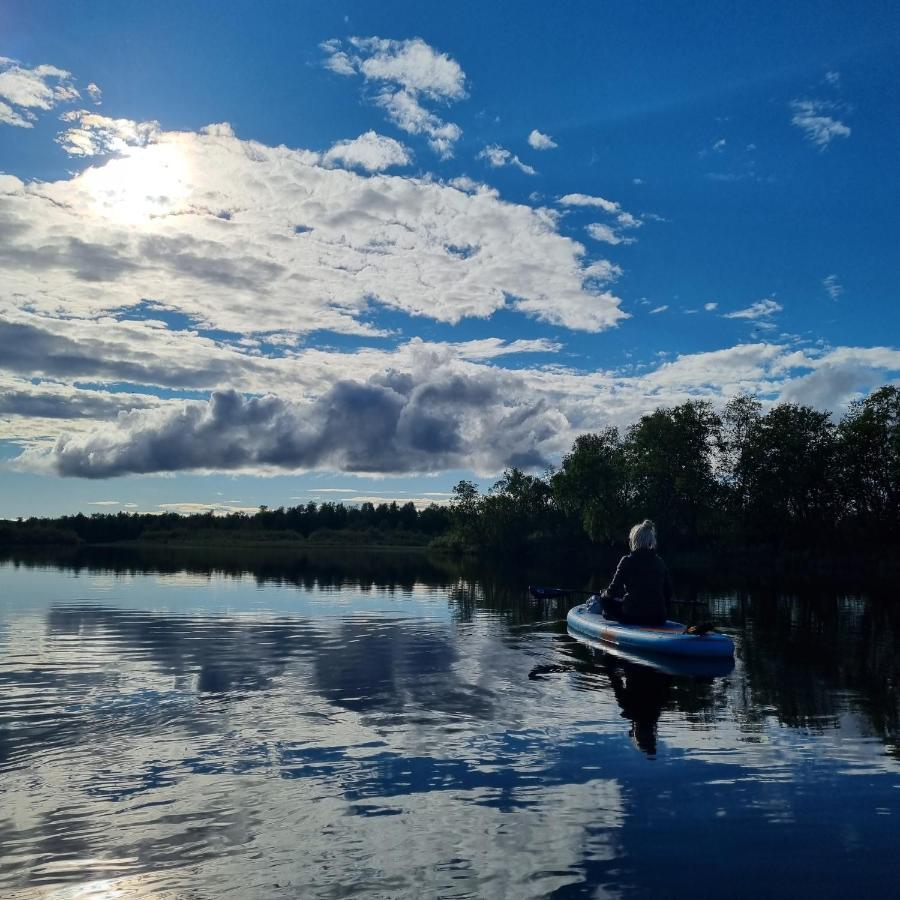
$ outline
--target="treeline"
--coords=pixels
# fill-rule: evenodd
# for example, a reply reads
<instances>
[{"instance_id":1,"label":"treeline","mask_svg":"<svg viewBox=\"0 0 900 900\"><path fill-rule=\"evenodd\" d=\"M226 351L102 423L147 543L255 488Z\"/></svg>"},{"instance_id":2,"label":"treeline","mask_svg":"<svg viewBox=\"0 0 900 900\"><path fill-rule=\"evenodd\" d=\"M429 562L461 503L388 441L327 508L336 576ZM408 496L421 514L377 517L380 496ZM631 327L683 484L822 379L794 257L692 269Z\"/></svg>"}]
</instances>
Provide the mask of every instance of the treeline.
<instances>
[{"instance_id":1,"label":"treeline","mask_svg":"<svg viewBox=\"0 0 900 900\"><path fill-rule=\"evenodd\" d=\"M739 548L854 552L900 546L900 388L888 385L852 404L840 421L810 406L782 402L765 412L760 401L749 395L737 395L719 413L706 401L690 401L650 413L622 432L615 428L579 436L559 467L540 477L511 468L484 494L470 480L457 483L450 508L433 505L419 511L413 503L348 506L330 502L275 509L261 507L256 514L96 514L0 523L0 544L112 543L121 541L214 542L300 540L347 545L429 545L450 549L513 553L528 549L622 544L632 523L652 517L667 550Z\"/></svg>"},{"instance_id":2,"label":"treeline","mask_svg":"<svg viewBox=\"0 0 900 900\"><path fill-rule=\"evenodd\" d=\"M453 491L451 545L515 550L532 544L551 545L588 538L595 543L622 544L632 523L652 517L667 549L742 547L827 551L834 548L857 551L900 546L900 389L888 385L852 405L838 423L828 413L804 405L781 403L764 412L761 402L749 395L737 395L718 414L709 402L691 401L650 413L622 432L615 428L580 436L558 469L538 478L512 468L483 496L471 481L460 482Z\"/></svg>"},{"instance_id":3,"label":"treeline","mask_svg":"<svg viewBox=\"0 0 900 900\"><path fill-rule=\"evenodd\" d=\"M447 508L433 505L420 510L411 502L400 505L395 502L376 505L370 502L348 507L340 503L310 503L300 506L272 509L262 505L256 514L237 512L219 516L210 512L185 516L172 512L159 514L125 513L64 516L57 518L30 518L12 522L0 522L0 545L96 544L129 541L148 541L165 542L198 540L207 543L239 541L270 542L310 539L315 543L354 543L415 545L428 543L450 527L450 513Z\"/></svg>"}]
</instances>

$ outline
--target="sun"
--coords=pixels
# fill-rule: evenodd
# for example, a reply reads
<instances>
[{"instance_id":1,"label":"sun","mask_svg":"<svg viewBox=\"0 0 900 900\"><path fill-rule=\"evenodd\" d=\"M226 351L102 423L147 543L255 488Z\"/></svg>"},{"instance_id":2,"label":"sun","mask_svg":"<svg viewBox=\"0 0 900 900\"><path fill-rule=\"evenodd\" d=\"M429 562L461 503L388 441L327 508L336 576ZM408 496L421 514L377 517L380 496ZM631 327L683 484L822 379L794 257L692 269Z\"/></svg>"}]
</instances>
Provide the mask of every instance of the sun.
<instances>
[{"instance_id":1,"label":"sun","mask_svg":"<svg viewBox=\"0 0 900 900\"><path fill-rule=\"evenodd\" d=\"M174 143L159 143L137 148L129 148L123 156L109 161L102 166L89 168L81 176L82 185L90 196L95 213L124 225L137 226L146 225L156 218L172 214L183 207L191 191L188 162L182 150Z\"/></svg>"}]
</instances>

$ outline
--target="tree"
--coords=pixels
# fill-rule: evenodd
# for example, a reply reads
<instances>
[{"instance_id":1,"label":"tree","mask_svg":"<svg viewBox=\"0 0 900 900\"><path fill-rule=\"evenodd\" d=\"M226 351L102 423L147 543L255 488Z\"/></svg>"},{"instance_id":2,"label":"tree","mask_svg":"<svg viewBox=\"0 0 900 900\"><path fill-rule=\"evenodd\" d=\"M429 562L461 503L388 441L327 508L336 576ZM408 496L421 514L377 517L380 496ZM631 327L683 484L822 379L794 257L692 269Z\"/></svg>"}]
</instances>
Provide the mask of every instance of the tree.
<instances>
[{"instance_id":1,"label":"tree","mask_svg":"<svg viewBox=\"0 0 900 900\"><path fill-rule=\"evenodd\" d=\"M553 497L558 508L569 519L574 521L595 541L615 542L621 540L628 527L630 488L624 451L617 428L608 428L599 433L581 435L576 439L571 452L563 458L560 469L550 479Z\"/></svg>"},{"instance_id":2,"label":"tree","mask_svg":"<svg viewBox=\"0 0 900 900\"><path fill-rule=\"evenodd\" d=\"M671 542L689 544L710 533L720 496L713 465L715 451L720 442L719 431L722 422L708 401L688 401L673 408L661 408L644 417L627 431L625 446L628 472L633 488L631 509L634 519L651 518Z\"/></svg>"},{"instance_id":3,"label":"tree","mask_svg":"<svg viewBox=\"0 0 900 900\"><path fill-rule=\"evenodd\" d=\"M450 502L450 510L453 532L458 540L466 544L473 544L477 543L479 528L479 517L482 501L478 488L472 481L462 480L453 487L453 496Z\"/></svg>"},{"instance_id":4,"label":"tree","mask_svg":"<svg viewBox=\"0 0 900 900\"><path fill-rule=\"evenodd\" d=\"M510 550L524 546L529 538L549 529L551 515L551 492L547 483L540 478L526 474L520 469L514 467L505 471L502 476L492 487L488 495L482 499L480 513L481 539L490 546Z\"/></svg>"},{"instance_id":5,"label":"tree","mask_svg":"<svg viewBox=\"0 0 900 900\"><path fill-rule=\"evenodd\" d=\"M839 482L842 511L852 534L863 539L886 541L900 536L900 390L895 386L884 386L863 400L852 403L837 429Z\"/></svg>"},{"instance_id":6,"label":"tree","mask_svg":"<svg viewBox=\"0 0 900 900\"><path fill-rule=\"evenodd\" d=\"M778 540L796 544L808 542L831 531L837 509L836 494L832 486L832 477L835 473L835 430L828 413L807 406L786 403L776 406L751 424L739 456L735 476L744 493L744 517L751 536L765 540Z\"/></svg>"}]
</instances>

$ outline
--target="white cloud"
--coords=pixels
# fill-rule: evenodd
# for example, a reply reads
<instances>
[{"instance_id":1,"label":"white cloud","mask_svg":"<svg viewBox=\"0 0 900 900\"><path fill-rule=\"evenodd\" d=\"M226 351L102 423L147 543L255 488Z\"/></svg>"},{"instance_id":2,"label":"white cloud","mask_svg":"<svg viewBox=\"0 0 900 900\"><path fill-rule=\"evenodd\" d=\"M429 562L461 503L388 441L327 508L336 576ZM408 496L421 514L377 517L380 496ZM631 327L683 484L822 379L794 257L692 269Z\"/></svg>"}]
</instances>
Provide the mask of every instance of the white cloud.
<instances>
[{"instance_id":1,"label":"white cloud","mask_svg":"<svg viewBox=\"0 0 900 900\"><path fill-rule=\"evenodd\" d=\"M723 314L723 318L756 320L766 318L784 309L779 303L772 299L763 299L746 308L728 313Z\"/></svg>"},{"instance_id":2,"label":"white cloud","mask_svg":"<svg viewBox=\"0 0 900 900\"><path fill-rule=\"evenodd\" d=\"M156 504L156 508L165 512L173 512L183 515L200 515L211 513L216 516L224 516L239 512L250 514L258 512L259 506L242 506L234 502L213 503L185 501Z\"/></svg>"},{"instance_id":3,"label":"white cloud","mask_svg":"<svg viewBox=\"0 0 900 900\"><path fill-rule=\"evenodd\" d=\"M216 125L198 132L158 132L154 123L131 123L78 113L65 140L82 153L117 149L119 156L58 182L24 183L10 176L0 179L8 235L0 246L0 300L26 296L38 312L90 317L133 306L148 297L206 326L247 336L267 332L300 333L324 329L350 334L379 334L367 317L378 305L449 323L511 307L547 322L594 332L614 325L624 317L618 299L603 288L614 272L604 261L587 259L583 245L560 234L552 211L505 202L491 190L463 191L430 179L382 175L367 176L323 166L319 154L236 139L228 126Z\"/></svg>"},{"instance_id":4,"label":"white cloud","mask_svg":"<svg viewBox=\"0 0 900 900\"><path fill-rule=\"evenodd\" d=\"M572 193L560 197L559 204L567 206L589 206L598 207L610 213L618 213L622 207L617 203L598 196L592 196L579 193Z\"/></svg>"},{"instance_id":5,"label":"white cloud","mask_svg":"<svg viewBox=\"0 0 900 900\"><path fill-rule=\"evenodd\" d=\"M478 159L485 159L493 168L508 166L518 167L523 173L535 176L536 172L534 168L522 162L517 155L512 154L509 150L497 145L488 145L477 156Z\"/></svg>"},{"instance_id":6,"label":"white cloud","mask_svg":"<svg viewBox=\"0 0 900 900\"><path fill-rule=\"evenodd\" d=\"M669 309L669 305L665 304L666 305L660 305L649 311L649 314L658 314L666 311Z\"/></svg>"},{"instance_id":7,"label":"white cloud","mask_svg":"<svg viewBox=\"0 0 900 900\"><path fill-rule=\"evenodd\" d=\"M209 401L166 400L155 407L63 432L53 444L37 433L20 464L86 477L104 477L131 472L198 470L292 471L302 469L372 473L431 472L464 466L489 475L510 464L537 468L559 459L577 434L612 424L625 426L659 405L671 405L692 397L720 404L739 390L836 409L883 382L889 372L900 372L900 350L844 347L817 353L769 343L746 344L704 353L684 355L641 372L573 372L560 367L509 370L465 359L465 347L414 342L393 352L364 351L347 354L310 351L291 361L296 380L274 360L260 361L277 373L268 395L247 398L226 389Z\"/></svg>"},{"instance_id":8,"label":"white cloud","mask_svg":"<svg viewBox=\"0 0 900 900\"><path fill-rule=\"evenodd\" d=\"M850 137L851 129L838 119L828 113L834 112L838 109L836 105L827 101L798 99L791 102L793 113L791 122L803 131L806 139L823 150L837 137Z\"/></svg>"},{"instance_id":9,"label":"white cloud","mask_svg":"<svg viewBox=\"0 0 900 900\"><path fill-rule=\"evenodd\" d=\"M385 109L390 120L407 133L426 136L430 147L442 159L452 158L455 143L461 138L462 131L456 124L445 122L422 106L415 94L404 90L384 90L375 97L375 103Z\"/></svg>"},{"instance_id":10,"label":"white cloud","mask_svg":"<svg viewBox=\"0 0 900 900\"><path fill-rule=\"evenodd\" d=\"M7 124L18 127L31 128L37 116L34 110L47 111L62 103L77 99L79 95L72 83L70 72L51 65L40 65L30 69L11 59L0 58L0 124Z\"/></svg>"},{"instance_id":11,"label":"white cloud","mask_svg":"<svg viewBox=\"0 0 900 900\"><path fill-rule=\"evenodd\" d=\"M622 211L616 216L616 220L620 227L627 228L636 228L641 226L644 223L630 213Z\"/></svg>"},{"instance_id":12,"label":"white cloud","mask_svg":"<svg viewBox=\"0 0 900 900\"><path fill-rule=\"evenodd\" d=\"M843 288L835 274L831 274L822 279L822 284L826 292L832 300L836 300L843 294Z\"/></svg>"},{"instance_id":13,"label":"white cloud","mask_svg":"<svg viewBox=\"0 0 900 900\"><path fill-rule=\"evenodd\" d=\"M520 339L507 342L497 338L485 338L454 344L428 344L430 348L454 351L461 359L474 360L487 360L509 355L527 353L557 353L563 346L557 342L546 339Z\"/></svg>"},{"instance_id":14,"label":"white cloud","mask_svg":"<svg viewBox=\"0 0 900 900\"><path fill-rule=\"evenodd\" d=\"M519 376L484 369L465 378L449 367L420 372L417 380L391 372L367 381L339 381L315 402L290 401L271 395L247 399L232 391L214 393L208 402L190 401L149 413L129 413L89 435L59 438L52 453L53 466L60 474L103 479L121 474L196 469L321 469L366 473L430 472L467 466L486 473L512 465L530 468L545 466L557 452L558 435L567 425L564 417L540 399L529 399Z\"/></svg>"},{"instance_id":15,"label":"white cloud","mask_svg":"<svg viewBox=\"0 0 900 900\"><path fill-rule=\"evenodd\" d=\"M835 86L839 84L841 79L840 73L836 71L827 71L824 77L825 81L830 85Z\"/></svg>"},{"instance_id":16,"label":"white cloud","mask_svg":"<svg viewBox=\"0 0 900 900\"><path fill-rule=\"evenodd\" d=\"M708 302L704 304L704 311L715 311L718 307L718 302Z\"/></svg>"},{"instance_id":17,"label":"white cloud","mask_svg":"<svg viewBox=\"0 0 900 900\"><path fill-rule=\"evenodd\" d=\"M499 193L493 188L483 182L479 182L467 176L459 176L449 180L448 184L460 190L468 193L487 192L499 197Z\"/></svg>"},{"instance_id":18,"label":"white cloud","mask_svg":"<svg viewBox=\"0 0 900 900\"><path fill-rule=\"evenodd\" d=\"M600 223L592 223L585 227L591 237L598 241L604 242L613 245L634 243L633 239L623 237L619 234L610 226Z\"/></svg>"},{"instance_id":19,"label":"white cloud","mask_svg":"<svg viewBox=\"0 0 900 900\"><path fill-rule=\"evenodd\" d=\"M385 110L390 120L407 133L426 136L431 147L441 158L450 158L462 132L458 125L445 122L433 112L423 107L423 99L444 103L460 101L467 96L465 75L458 63L446 54L436 50L420 38L398 41L375 37L367 38L355 37L344 43L334 38L320 45L326 54L325 67L342 76L361 75L367 83L378 85L373 101Z\"/></svg>"},{"instance_id":20,"label":"white cloud","mask_svg":"<svg viewBox=\"0 0 900 900\"><path fill-rule=\"evenodd\" d=\"M63 114L60 119L69 125L56 139L65 152L71 156L94 156L120 153L131 147L141 147L153 142L159 137L160 127L158 121L136 122L126 119L115 119L85 110L72 110Z\"/></svg>"},{"instance_id":21,"label":"white cloud","mask_svg":"<svg viewBox=\"0 0 900 900\"><path fill-rule=\"evenodd\" d=\"M712 147L713 151L718 152L723 152L727 145L727 140L723 138L718 140L714 143Z\"/></svg>"},{"instance_id":22,"label":"white cloud","mask_svg":"<svg viewBox=\"0 0 900 900\"><path fill-rule=\"evenodd\" d=\"M528 142L531 147L536 150L545 150L554 149L559 146L549 135L542 133L535 128L528 136Z\"/></svg>"},{"instance_id":23,"label":"white cloud","mask_svg":"<svg viewBox=\"0 0 900 900\"><path fill-rule=\"evenodd\" d=\"M563 195L558 201L560 205L572 207L598 208L615 217L616 227L626 229L633 229L643 226L643 220L622 209L619 203L598 196L594 196L578 193ZM614 245L635 243L635 239L622 236L616 228L610 225L602 223L590 223L586 228L591 237L596 240Z\"/></svg>"},{"instance_id":24,"label":"white cloud","mask_svg":"<svg viewBox=\"0 0 900 900\"><path fill-rule=\"evenodd\" d=\"M411 162L411 154L403 144L391 138L380 135L371 130L352 140L340 141L324 154L323 163L327 166L336 165L361 168L369 172L380 171L393 166L405 166Z\"/></svg>"},{"instance_id":25,"label":"white cloud","mask_svg":"<svg viewBox=\"0 0 900 900\"><path fill-rule=\"evenodd\" d=\"M102 103L102 89L93 82L88 84L86 90L92 102L98 105Z\"/></svg>"},{"instance_id":26,"label":"white cloud","mask_svg":"<svg viewBox=\"0 0 900 900\"><path fill-rule=\"evenodd\" d=\"M353 63L367 80L388 82L398 84L410 92L422 93L435 99L461 100L466 96L465 75L460 65L447 54L436 50L420 38L405 40L389 40L376 37L368 38L353 37L349 42L359 54Z\"/></svg>"}]
</instances>

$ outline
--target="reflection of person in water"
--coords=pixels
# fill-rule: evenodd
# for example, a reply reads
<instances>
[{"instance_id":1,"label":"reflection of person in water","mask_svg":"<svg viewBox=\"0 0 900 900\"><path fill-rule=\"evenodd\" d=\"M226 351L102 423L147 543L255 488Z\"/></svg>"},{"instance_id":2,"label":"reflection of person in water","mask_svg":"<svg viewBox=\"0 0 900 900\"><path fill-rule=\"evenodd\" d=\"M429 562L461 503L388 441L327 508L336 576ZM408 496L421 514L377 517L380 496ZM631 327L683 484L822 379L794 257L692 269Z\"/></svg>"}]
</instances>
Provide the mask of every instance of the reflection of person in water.
<instances>
[{"instance_id":1,"label":"reflection of person in water","mask_svg":"<svg viewBox=\"0 0 900 900\"><path fill-rule=\"evenodd\" d=\"M668 676L646 667L629 663L610 663L604 667L609 678L623 717L632 723L629 733L637 747L649 756L655 756L657 751L657 726L662 711L670 700L672 681Z\"/></svg>"},{"instance_id":2,"label":"reflection of person in water","mask_svg":"<svg viewBox=\"0 0 900 900\"><path fill-rule=\"evenodd\" d=\"M612 658L601 651L591 648L587 650L593 659L590 663L573 663L535 666L528 675L529 679L534 681L543 680L543 676L576 671L591 674L601 671L608 677L621 712L621 717L631 721L629 733L637 747L649 756L655 756L657 749L657 725L662 711L670 701L673 683L671 677L648 667Z\"/></svg>"}]
</instances>

